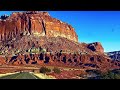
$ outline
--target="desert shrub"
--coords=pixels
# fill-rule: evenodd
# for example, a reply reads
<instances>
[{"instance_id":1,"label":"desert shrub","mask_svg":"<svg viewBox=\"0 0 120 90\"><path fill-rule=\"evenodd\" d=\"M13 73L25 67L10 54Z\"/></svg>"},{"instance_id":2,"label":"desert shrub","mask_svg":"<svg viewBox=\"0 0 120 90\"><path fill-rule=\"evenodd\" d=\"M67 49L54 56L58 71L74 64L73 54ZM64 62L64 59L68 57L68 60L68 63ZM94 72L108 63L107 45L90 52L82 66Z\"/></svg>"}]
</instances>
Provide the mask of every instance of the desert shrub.
<instances>
[{"instance_id":1,"label":"desert shrub","mask_svg":"<svg viewBox=\"0 0 120 90\"><path fill-rule=\"evenodd\" d=\"M58 74L62 73L60 72L62 71L58 68L54 67L53 71Z\"/></svg>"},{"instance_id":2,"label":"desert shrub","mask_svg":"<svg viewBox=\"0 0 120 90\"><path fill-rule=\"evenodd\" d=\"M114 79L120 79L120 74L115 74Z\"/></svg>"},{"instance_id":3,"label":"desert shrub","mask_svg":"<svg viewBox=\"0 0 120 90\"><path fill-rule=\"evenodd\" d=\"M37 48L32 48L31 51L31 53L39 53L39 49Z\"/></svg>"},{"instance_id":4,"label":"desert shrub","mask_svg":"<svg viewBox=\"0 0 120 90\"><path fill-rule=\"evenodd\" d=\"M43 47L40 51L40 53L46 53L46 49L44 48Z\"/></svg>"},{"instance_id":5,"label":"desert shrub","mask_svg":"<svg viewBox=\"0 0 120 90\"><path fill-rule=\"evenodd\" d=\"M46 49L41 48L37 48L33 47L31 49L27 50L26 51L26 52L33 53L46 53Z\"/></svg>"},{"instance_id":6,"label":"desert shrub","mask_svg":"<svg viewBox=\"0 0 120 90\"><path fill-rule=\"evenodd\" d=\"M44 73L51 72L51 69L45 67L41 67L40 69L40 73Z\"/></svg>"},{"instance_id":7,"label":"desert shrub","mask_svg":"<svg viewBox=\"0 0 120 90\"><path fill-rule=\"evenodd\" d=\"M85 71L89 74L96 74L98 76L94 77L87 78L90 79L120 79L120 71L118 70L110 70L106 72L104 72L104 73L98 70L87 70Z\"/></svg>"},{"instance_id":8,"label":"desert shrub","mask_svg":"<svg viewBox=\"0 0 120 90\"><path fill-rule=\"evenodd\" d=\"M114 73L110 72L106 72L106 73L101 74L101 79L114 79Z\"/></svg>"},{"instance_id":9,"label":"desert shrub","mask_svg":"<svg viewBox=\"0 0 120 90\"><path fill-rule=\"evenodd\" d=\"M1 56L3 54L1 50L0 53Z\"/></svg>"}]
</instances>

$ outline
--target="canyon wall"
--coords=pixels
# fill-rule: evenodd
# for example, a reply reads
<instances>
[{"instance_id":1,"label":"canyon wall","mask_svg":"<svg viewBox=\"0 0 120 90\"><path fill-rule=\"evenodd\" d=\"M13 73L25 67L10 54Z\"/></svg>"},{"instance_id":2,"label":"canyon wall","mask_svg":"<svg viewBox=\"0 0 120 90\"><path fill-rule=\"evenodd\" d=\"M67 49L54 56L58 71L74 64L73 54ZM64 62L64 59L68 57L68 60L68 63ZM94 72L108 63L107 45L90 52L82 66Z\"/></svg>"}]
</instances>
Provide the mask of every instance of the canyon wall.
<instances>
[{"instance_id":1,"label":"canyon wall","mask_svg":"<svg viewBox=\"0 0 120 90\"><path fill-rule=\"evenodd\" d=\"M70 40L77 42L78 40L78 36L77 36L75 31L73 27L72 26L57 19L51 17L48 12L29 11L25 12L16 12L12 13L9 17L7 15L7 17L5 16L1 17L0 22L0 41L5 41L10 40L15 38L19 38L23 36L24 35L30 35L32 34L36 36L41 36L54 37L61 36L59 37L64 37Z\"/></svg>"}]
</instances>

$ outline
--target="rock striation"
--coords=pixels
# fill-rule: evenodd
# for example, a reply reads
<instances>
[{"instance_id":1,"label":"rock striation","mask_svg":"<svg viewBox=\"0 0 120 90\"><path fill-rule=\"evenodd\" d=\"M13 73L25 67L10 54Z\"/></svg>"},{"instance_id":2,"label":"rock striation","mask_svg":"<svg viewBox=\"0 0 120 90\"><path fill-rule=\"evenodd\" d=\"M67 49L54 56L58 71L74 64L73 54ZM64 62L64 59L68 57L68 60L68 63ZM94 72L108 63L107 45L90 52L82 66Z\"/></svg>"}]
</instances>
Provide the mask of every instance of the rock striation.
<instances>
[{"instance_id":1,"label":"rock striation","mask_svg":"<svg viewBox=\"0 0 120 90\"><path fill-rule=\"evenodd\" d=\"M0 23L0 41L8 41L15 38L19 38L23 36L24 35L30 35L32 34L38 36L56 37L58 36L67 38L67 39L77 42L78 40L78 36L77 36L75 31L73 27L72 26L57 19L51 17L48 12L31 11L28 11L24 12L16 12L12 13L9 17L5 15L3 16L1 16Z\"/></svg>"}]
</instances>

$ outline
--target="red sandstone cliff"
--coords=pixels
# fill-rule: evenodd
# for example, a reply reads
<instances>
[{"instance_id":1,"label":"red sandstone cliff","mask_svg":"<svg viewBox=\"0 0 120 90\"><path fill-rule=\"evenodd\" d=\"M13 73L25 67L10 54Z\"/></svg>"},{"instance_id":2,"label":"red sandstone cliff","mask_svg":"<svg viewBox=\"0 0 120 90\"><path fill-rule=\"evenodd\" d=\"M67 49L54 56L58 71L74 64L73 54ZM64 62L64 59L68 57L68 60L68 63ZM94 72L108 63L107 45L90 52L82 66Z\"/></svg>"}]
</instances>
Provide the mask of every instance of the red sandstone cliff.
<instances>
[{"instance_id":1,"label":"red sandstone cliff","mask_svg":"<svg viewBox=\"0 0 120 90\"><path fill-rule=\"evenodd\" d=\"M4 41L13 39L17 37L18 38L22 36L23 35L28 35L32 34L38 36L56 37L59 36L64 37L71 40L76 41L78 41L78 38L75 32L73 27L72 26L57 19L53 18L46 12L30 11L26 11L28 12L18 12L12 13L10 17L7 17L7 18L3 20L1 18L0 23L0 41Z\"/></svg>"}]
</instances>

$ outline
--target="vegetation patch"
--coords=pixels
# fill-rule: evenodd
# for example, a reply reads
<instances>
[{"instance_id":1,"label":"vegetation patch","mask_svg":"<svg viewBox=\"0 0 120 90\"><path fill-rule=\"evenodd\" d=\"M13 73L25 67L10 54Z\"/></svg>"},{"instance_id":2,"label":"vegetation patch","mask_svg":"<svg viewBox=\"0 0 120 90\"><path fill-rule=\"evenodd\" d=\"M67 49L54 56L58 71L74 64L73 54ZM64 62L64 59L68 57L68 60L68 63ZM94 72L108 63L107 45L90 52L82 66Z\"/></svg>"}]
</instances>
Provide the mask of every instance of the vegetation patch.
<instances>
[{"instance_id":1,"label":"vegetation patch","mask_svg":"<svg viewBox=\"0 0 120 90\"><path fill-rule=\"evenodd\" d=\"M51 69L45 67L41 67L40 69L40 73L47 73L51 72Z\"/></svg>"},{"instance_id":2,"label":"vegetation patch","mask_svg":"<svg viewBox=\"0 0 120 90\"><path fill-rule=\"evenodd\" d=\"M58 68L56 67L55 66L53 70L54 72L55 73L60 74L61 72L62 71Z\"/></svg>"},{"instance_id":3,"label":"vegetation patch","mask_svg":"<svg viewBox=\"0 0 120 90\"><path fill-rule=\"evenodd\" d=\"M103 74L101 74L101 78L99 79L120 79L120 73L115 73L118 72L114 70L114 73L113 71L109 71Z\"/></svg>"},{"instance_id":4,"label":"vegetation patch","mask_svg":"<svg viewBox=\"0 0 120 90\"><path fill-rule=\"evenodd\" d=\"M120 70L113 69L115 70L110 70L104 73L103 73L99 71L97 71L96 75L97 73L97 76L95 77L91 77L88 79L120 79Z\"/></svg>"}]
</instances>

